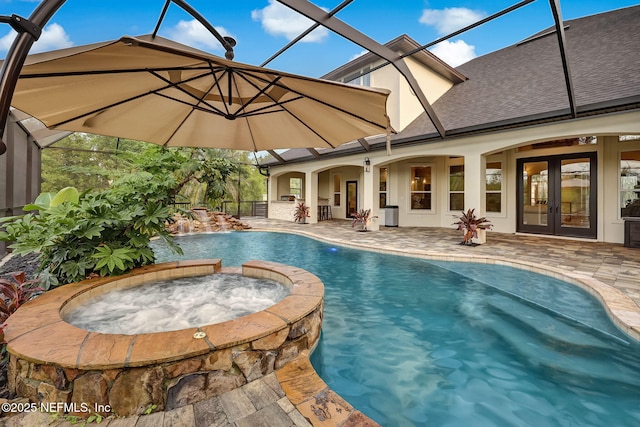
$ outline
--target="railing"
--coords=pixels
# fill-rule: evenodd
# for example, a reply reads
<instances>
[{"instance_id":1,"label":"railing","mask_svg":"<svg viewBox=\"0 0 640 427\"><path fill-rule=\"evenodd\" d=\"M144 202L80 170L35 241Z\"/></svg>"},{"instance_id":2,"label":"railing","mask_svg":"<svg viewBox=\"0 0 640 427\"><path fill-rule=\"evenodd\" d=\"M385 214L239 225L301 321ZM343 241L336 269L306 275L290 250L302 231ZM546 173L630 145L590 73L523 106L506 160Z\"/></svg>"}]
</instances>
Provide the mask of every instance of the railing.
<instances>
[{"instance_id":1,"label":"railing","mask_svg":"<svg viewBox=\"0 0 640 427\"><path fill-rule=\"evenodd\" d=\"M267 217L268 211L268 205L266 201L240 201L240 209L238 213L238 203L234 201L224 201L222 207L222 211L228 214L238 217Z\"/></svg>"},{"instance_id":2,"label":"railing","mask_svg":"<svg viewBox=\"0 0 640 427\"><path fill-rule=\"evenodd\" d=\"M194 205L190 202L173 202L172 204L174 208L176 208L186 210L190 210L193 206Z\"/></svg>"}]
</instances>

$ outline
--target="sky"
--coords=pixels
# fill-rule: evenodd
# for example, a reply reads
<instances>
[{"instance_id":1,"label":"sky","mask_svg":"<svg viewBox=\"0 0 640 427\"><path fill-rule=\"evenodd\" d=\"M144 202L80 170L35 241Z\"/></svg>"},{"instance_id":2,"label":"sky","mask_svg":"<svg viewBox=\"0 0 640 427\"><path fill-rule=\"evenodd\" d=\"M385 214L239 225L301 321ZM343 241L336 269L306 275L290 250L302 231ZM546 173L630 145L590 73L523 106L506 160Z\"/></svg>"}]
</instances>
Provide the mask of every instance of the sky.
<instances>
[{"instance_id":1,"label":"sky","mask_svg":"<svg viewBox=\"0 0 640 427\"><path fill-rule=\"evenodd\" d=\"M519 0L355 0L335 16L339 19L382 44L402 34L406 34L422 45L433 41L515 4ZM236 40L235 61L259 66L313 23L275 0L186 0L188 4L200 13L223 35L229 35ZM41 39L32 47L32 53L116 39L125 35L134 36L153 32L166 0L67 0L45 27ZM429 50L454 67L471 59L516 43L535 33L554 25L549 0L537 0L510 13L435 46ZM268 64L267 68L313 77L320 77L363 53L363 48L321 27ZM172 2L160 28L159 35L224 57L224 50L215 38L190 15ZM639 4L637 0L559 0L563 19L567 20ZM40 0L0 0L0 15L18 15L28 19ZM0 24L0 58L4 58L16 34L8 24ZM314 4L328 11L340 4L342 0L314 0Z\"/></svg>"}]
</instances>

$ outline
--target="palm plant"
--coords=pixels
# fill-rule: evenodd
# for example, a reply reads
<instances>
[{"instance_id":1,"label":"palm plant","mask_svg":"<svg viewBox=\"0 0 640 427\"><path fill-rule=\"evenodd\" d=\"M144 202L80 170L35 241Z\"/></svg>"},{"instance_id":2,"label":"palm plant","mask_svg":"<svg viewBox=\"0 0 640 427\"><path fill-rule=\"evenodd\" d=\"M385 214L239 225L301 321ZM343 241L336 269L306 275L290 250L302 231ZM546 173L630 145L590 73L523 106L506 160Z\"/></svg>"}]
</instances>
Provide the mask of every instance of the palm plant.
<instances>
[{"instance_id":1,"label":"palm plant","mask_svg":"<svg viewBox=\"0 0 640 427\"><path fill-rule=\"evenodd\" d=\"M360 211L352 214L353 219L352 226L353 229L356 225L360 225L359 231L368 231L367 227L373 218L378 218L376 217L370 217L371 209L361 209Z\"/></svg>"},{"instance_id":2,"label":"palm plant","mask_svg":"<svg viewBox=\"0 0 640 427\"><path fill-rule=\"evenodd\" d=\"M294 221L298 223L306 223L306 217L310 217L309 212L309 207L303 202L301 202L296 205L294 212Z\"/></svg>"},{"instance_id":3,"label":"palm plant","mask_svg":"<svg viewBox=\"0 0 640 427\"><path fill-rule=\"evenodd\" d=\"M467 245L472 245L472 238L478 238L478 230L490 230L493 226L486 217L477 218L475 214L475 209L468 209L467 212L462 211L460 216L455 216L453 217L459 220L452 225L458 225L457 230L463 230L464 232L462 244Z\"/></svg>"}]
</instances>

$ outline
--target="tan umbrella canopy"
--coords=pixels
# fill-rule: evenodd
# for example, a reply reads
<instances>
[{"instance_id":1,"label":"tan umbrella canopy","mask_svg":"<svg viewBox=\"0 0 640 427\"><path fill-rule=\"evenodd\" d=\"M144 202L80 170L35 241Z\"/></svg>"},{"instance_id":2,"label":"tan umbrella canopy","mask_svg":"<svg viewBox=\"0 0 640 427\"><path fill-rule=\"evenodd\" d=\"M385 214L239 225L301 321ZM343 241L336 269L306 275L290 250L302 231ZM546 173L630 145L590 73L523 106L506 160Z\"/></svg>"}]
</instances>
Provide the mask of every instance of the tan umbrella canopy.
<instances>
[{"instance_id":1,"label":"tan umbrella canopy","mask_svg":"<svg viewBox=\"0 0 640 427\"><path fill-rule=\"evenodd\" d=\"M198 146L256 151L283 148L327 148L368 136L390 132L385 106L389 92L381 89L372 89L304 77L234 62L158 37L140 36L28 56L20 75L12 101L14 107L39 119L49 128L121 137L150 142L165 146Z\"/></svg>"}]
</instances>

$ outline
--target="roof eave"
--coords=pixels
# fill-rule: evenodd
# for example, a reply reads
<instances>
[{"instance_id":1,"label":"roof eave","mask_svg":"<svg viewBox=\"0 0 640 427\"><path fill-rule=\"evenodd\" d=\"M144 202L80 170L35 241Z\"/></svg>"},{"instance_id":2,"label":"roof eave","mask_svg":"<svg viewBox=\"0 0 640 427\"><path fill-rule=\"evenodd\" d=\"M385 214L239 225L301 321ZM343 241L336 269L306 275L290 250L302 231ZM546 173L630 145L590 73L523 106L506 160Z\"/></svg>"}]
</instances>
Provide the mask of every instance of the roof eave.
<instances>
[{"instance_id":1,"label":"roof eave","mask_svg":"<svg viewBox=\"0 0 640 427\"><path fill-rule=\"evenodd\" d=\"M448 140L505 130L535 126L548 123L576 120L595 115L605 115L625 111L640 110L640 94L629 97L579 106L577 119L572 118L571 111L569 107L558 110L478 125L455 129L448 129L444 143ZM392 140L392 147L396 148L428 143L444 142L436 131L431 133L403 138L399 137ZM346 150L325 151L320 155L320 159L329 159L367 152L363 147L356 146ZM387 149L384 141L370 142L368 153ZM312 156L306 156L298 158L287 160L286 164L302 163L319 159ZM270 166L279 166L276 162L268 164Z\"/></svg>"}]
</instances>

